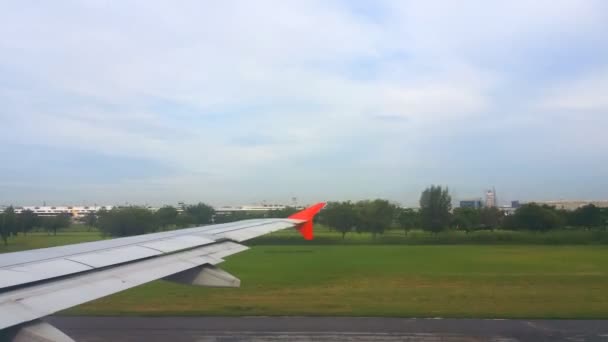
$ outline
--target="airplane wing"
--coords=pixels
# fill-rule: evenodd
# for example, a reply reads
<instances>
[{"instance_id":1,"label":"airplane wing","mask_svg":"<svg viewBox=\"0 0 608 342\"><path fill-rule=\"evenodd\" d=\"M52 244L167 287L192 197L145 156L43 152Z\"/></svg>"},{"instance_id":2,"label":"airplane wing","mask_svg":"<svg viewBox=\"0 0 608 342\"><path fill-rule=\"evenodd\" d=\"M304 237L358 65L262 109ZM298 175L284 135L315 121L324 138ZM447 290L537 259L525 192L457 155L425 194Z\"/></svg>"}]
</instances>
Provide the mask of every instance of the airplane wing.
<instances>
[{"instance_id":1,"label":"airplane wing","mask_svg":"<svg viewBox=\"0 0 608 342\"><path fill-rule=\"evenodd\" d=\"M326 204L319 203L284 219L256 219L107 240L4 254L0 254L0 340L5 335L15 341L72 341L64 333L38 319L59 311L158 279L163 279L193 285L220 287L240 287L240 280L215 266L223 261L224 257L249 249L239 242L282 229L296 227L308 241L313 238L312 219Z\"/></svg>"}]
</instances>

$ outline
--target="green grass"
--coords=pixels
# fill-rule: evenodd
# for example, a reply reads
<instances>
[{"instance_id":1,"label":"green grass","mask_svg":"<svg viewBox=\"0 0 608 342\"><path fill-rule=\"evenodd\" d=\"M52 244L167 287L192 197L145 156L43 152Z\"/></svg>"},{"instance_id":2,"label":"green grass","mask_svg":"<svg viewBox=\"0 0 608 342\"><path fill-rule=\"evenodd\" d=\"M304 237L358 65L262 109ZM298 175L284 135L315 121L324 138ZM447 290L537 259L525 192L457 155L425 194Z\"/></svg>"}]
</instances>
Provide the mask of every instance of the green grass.
<instances>
[{"instance_id":1,"label":"green grass","mask_svg":"<svg viewBox=\"0 0 608 342\"><path fill-rule=\"evenodd\" d=\"M194 287L158 281L69 310L64 314L79 315L252 315L316 315L434 317L537 318L608 318L608 248L599 246L588 247L504 246L257 246L248 251L231 257L222 267L241 278L243 286L239 289L217 289Z\"/></svg>"},{"instance_id":2,"label":"green grass","mask_svg":"<svg viewBox=\"0 0 608 342\"><path fill-rule=\"evenodd\" d=\"M472 245L392 245L364 244L320 245L314 244L277 246L257 245L248 251L230 257L220 266L242 279L241 289L218 289L195 287L157 281L65 311L67 315L331 315L358 316L523 318L608 318L608 246ZM100 239L98 232L72 232L51 236L40 234L12 240L8 249L0 246L0 252ZM354 239L363 239L364 235L354 235Z\"/></svg>"},{"instance_id":3,"label":"green grass","mask_svg":"<svg viewBox=\"0 0 608 342\"><path fill-rule=\"evenodd\" d=\"M63 231L55 235L44 232L36 232L30 233L25 236L21 234L16 237L11 237L5 247L0 240L0 253L21 251L24 250L40 248L51 247L77 243L94 241L102 239L102 237L100 233L96 231Z\"/></svg>"}]
</instances>

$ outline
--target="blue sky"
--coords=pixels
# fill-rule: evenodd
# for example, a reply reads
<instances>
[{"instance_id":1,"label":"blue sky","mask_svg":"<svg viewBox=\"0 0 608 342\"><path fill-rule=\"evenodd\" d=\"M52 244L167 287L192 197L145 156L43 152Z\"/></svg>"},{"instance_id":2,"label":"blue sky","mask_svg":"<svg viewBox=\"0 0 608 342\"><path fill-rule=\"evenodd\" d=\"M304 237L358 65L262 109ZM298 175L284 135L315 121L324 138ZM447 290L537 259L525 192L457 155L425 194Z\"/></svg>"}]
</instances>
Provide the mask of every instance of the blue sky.
<instances>
[{"instance_id":1,"label":"blue sky","mask_svg":"<svg viewBox=\"0 0 608 342\"><path fill-rule=\"evenodd\" d=\"M286 202L295 197L304 202L382 197L413 206L427 184L448 184L455 198L480 197L486 187L496 186L500 200L608 199L608 2L580 0L524 1L292 1L5 1L0 8L0 203L164 203L203 201L215 204Z\"/></svg>"}]
</instances>

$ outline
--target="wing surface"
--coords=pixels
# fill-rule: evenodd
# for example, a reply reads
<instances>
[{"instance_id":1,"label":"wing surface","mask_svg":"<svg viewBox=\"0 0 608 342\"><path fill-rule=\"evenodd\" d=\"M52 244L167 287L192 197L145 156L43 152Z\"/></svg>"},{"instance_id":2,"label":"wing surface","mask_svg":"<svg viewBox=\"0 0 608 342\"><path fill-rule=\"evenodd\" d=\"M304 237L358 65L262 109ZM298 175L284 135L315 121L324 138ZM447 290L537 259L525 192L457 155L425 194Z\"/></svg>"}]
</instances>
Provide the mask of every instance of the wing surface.
<instances>
[{"instance_id":1,"label":"wing surface","mask_svg":"<svg viewBox=\"0 0 608 342\"><path fill-rule=\"evenodd\" d=\"M284 219L257 219L107 240L12 253L0 254L0 330L14 326L23 327L17 333L48 331L39 327L26 331L32 325L24 324L55 312L162 278L204 286L233 286L241 283L236 278L214 267L227 256L247 249L247 247L238 243L267 233L292 227L297 227L307 239L312 237L311 223L314 216L325 204L320 203Z\"/></svg>"}]
</instances>

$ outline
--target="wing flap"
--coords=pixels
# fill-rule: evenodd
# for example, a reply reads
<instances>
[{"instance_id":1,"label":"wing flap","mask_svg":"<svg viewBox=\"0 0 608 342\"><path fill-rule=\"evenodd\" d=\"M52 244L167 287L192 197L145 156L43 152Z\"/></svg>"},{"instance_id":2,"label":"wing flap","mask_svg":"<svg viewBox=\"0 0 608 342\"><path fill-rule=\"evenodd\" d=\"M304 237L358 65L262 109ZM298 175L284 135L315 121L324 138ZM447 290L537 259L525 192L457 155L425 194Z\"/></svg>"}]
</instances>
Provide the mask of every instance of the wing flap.
<instances>
[{"instance_id":1,"label":"wing flap","mask_svg":"<svg viewBox=\"0 0 608 342\"><path fill-rule=\"evenodd\" d=\"M116 248L92 253L88 253L67 257L66 260L70 260L96 268L104 267L112 265L150 257L162 254L162 252L140 246L130 246L126 247Z\"/></svg>"},{"instance_id":2,"label":"wing flap","mask_svg":"<svg viewBox=\"0 0 608 342\"><path fill-rule=\"evenodd\" d=\"M210 244L216 241L213 239L197 235L183 235L175 237L151 242L138 245L138 246L145 247L151 249L158 250L164 253L168 253L204 245Z\"/></svg>"},{"instance_id":3,"label":"wing flap","mask_svg":"<svg viewBox=\"0 0 608 342\"><path fill-rule=\"evenodd\" d=\"M44 261L36 263L21 265L4 269L0 269L0 288L4 288L61 276L68 274L77 273L91 270L93 267L74 261L63 259L52 259L54 260Z\"/></svg>"}]
</instances>

